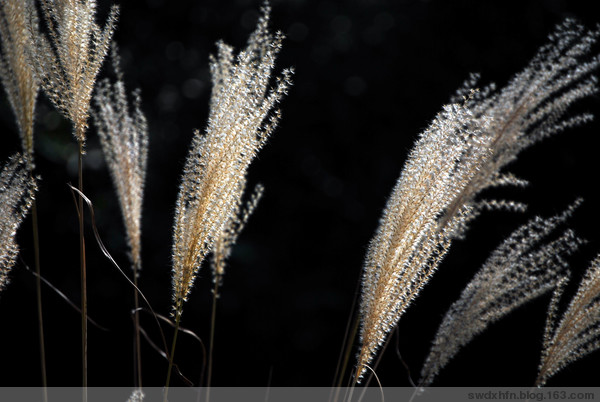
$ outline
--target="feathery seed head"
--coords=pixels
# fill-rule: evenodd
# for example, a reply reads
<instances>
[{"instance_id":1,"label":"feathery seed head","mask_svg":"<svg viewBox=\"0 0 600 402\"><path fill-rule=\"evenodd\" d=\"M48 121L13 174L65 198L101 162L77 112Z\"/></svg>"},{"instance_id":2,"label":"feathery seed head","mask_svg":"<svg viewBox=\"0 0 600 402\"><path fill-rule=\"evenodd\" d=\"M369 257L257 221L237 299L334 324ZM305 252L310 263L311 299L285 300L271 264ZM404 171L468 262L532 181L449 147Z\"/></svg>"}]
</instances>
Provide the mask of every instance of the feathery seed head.
<instances>
[{"instance_id":1,"label":"feathery seed head","mask_svg":"<svg viewBox=\"0 0 600 402\"><path fill-rule=\"evenodd\" d=\"M584 114L564 119L567 108L576 101L597 91L596 79L591 75L600 62L599 56L587 57L599 34L599 30L588 32L572 20L567 20L556 29L548 44L542 47L527 67L498 92L493 84L476 91L471 90L478 76L473 75L456 94L451 105L445 107L419 139L410 154L385 209L375 236L371 242L364 265L360 314L362 322L360 336L362 345L358 358L358 380L407 307L427 282L447 252L452 240L463 236L470 222L484 209L524 210L524 205L510 201L476 200L477 195L486 188L508 184L523 186L525 182L500 171L515 159L520 151L545 137L589 120L591 116Z\"/></svg>"},{"instance_id":2,"label":"feathery seed head","mask_svg":"<svg viewBox=\"0 0 600 402\"><path fill-rule=\"evenodd\" d=\"M173 254L173 297L175 310L179 313L189 293L196 274L207 254L213 250L218 239L237 218L248 166L265 143L277 124L281 114L275 108L291 84L292 70L284 70L276 80L274 87L268 87L276 57L281 48L282 34L270 34L268 27L270 7L264 6L255 31L250 37L246 48L235 57L232 48L219 41L217 45L217 55L211 58L210 66L213 86L211 97L208 124L204 134L195 133L189 155L185 165L175 212Z\"/></svg>"},{"instance_id":3,"label":"feathery seed head","mask_svg":"<svg viewBox=\"0 0 600 402\"><path fill-rule=\"evenodd\" d=\"M5 287L8 282L8 273L15 263L18 253L18 247L15 237L18 228L31 207L37 187L35 179L31 177L26 160L17 154L10 158L8 162L4 165L0 177L0 291Z\"/></svg>"},{"instance_id":4,"label":"feathery seed head","mask_svg":"<svg viewBox=\"0 0 600 402\"><path fill-rule=\"evenodd\" d=\"M142 204L147 161L148 145L148 129L146 119L140 108L141 99L138 91L134 92L133 111L128 104L126 90L119 64L119 57L115 46L112 54L113 64L117 77L117 81L112 83L107 79L101 81L95 96L95 107L92 111L104 153L119 199L127 234L133 267L141 267L141 220Z\"/></svg>"},{"instance_id":5,"label":"feathery seed head","mask_svg":"<svg viewBox=\"0 0 600 402\"><path fill-rule=\"evenodd\" d=\"M212 261L213 281L221 286L225 272L226 262L230 255L239 235L242 231L261 198L264 190L263 186L259 184L255 187L254 191L247 203L245 208L242 208L242 197L245 190L245 179L240 183L237 198L237 213L230 218L225 225L216 240L212 254Z\"/></svg>"},{"instance_id":6,"label":"feathery seed head","mask_svg":"<svg viewBox=\"0 0 600 402\"><path fill-rule=\"evenodd\" d=\"M31 53L32 41L31 32L38 29L38 19L35 5L33 0L3 0L0 4L0 35L1 39L0 68L0 75L11 106L16 118L23 146L23 152L29 163L33 164L33 129L35 105L39 88L38 80L28 57Z\"/></svg>"},{"instance_id":7,"label":"feathery seed head","mask_svg":"<svg viewBox=\"0 0 600 402\"><path fill-rule=\"evenodd\" d=\"M536 386L543 386L549 378L569 364L595 351L600 349L600 253L591 263L575 295L558 323L556 321L557 306L564 286L558 288L549 309L541 359Z\"/></svg>"},{"instance_id":8,"label":"feathery seed head","mask_svg":"<svg viewBox=\"0 0 600 402\"><path fill-rule=\"evenodd\" d=\"M454 302L446 314L438 330L429 353L421 372L420 386L429 386L437 374L455 355L464 346L491 324L530 300L556 287L567 272L568 265L564 258L574 252L583 243L571 230L567 230L555 240L549 241L558 226L564 223L579 203L578 201L561 214L550 219L534 218L511 234L491 255L479 271L464 289L459 299Z\"/></svg>"},{"instance_id":9,"label":"feathery seed head","mask_svg":"<svg viewBox=\"0 0 600 402\"><path fill-rule=\"evenodd\" d=\"M589 121L593 116L585 114L564 118L569 106L578 100L597 92L597 78L591 74L597 69L600 62L599 56L590 57L589 55L600 34L599 30L587 31L573 20L567 19L549 37L549 43L542 47L523 71L512 78L506 86L497 92L493 83L475 92L471 92L469 106L475 118L487 117L492 122L483 135L491 145L493 154L465 190L463 196L448 212L452 213L463 201L472 202L478 193L487 188L501 184L507 184L507 180L497 181L499 173L505 166L517 158L519 152L546 137L569 128ZM476 84L478 76L472 75L454 97L454 101L464 97L465 93ZM504 178L517 185L523 184L511 177Z\"/></svg>"},{"instance_id":10,"label":"feathery seed head","mask_svg":"<svg viewBox=\"0 0 600 402\"><path fill-rule=\"evenodd\" d=\"M75 136L80 145L84 145L91 99L96 78L104 59L108 52L116 24L119 7L113 6L110 10L105 27L101 28L95 23L96 1L92 0L42 0L42 7L48 28L48 38L40 32L34 32L34 42L36 49L34 53L34 64L43 89L54 106L72 122Z\"/></svg>"},{"instance_id":11,"label":"feathery seed head","mask_svg":"<svg viewBox=\"0 0 600 402\"><path fill-rule=\"evenodd\" d=\"M464 105L455 104L445 106L414 146L383 213L378 230L370 244L364 267L360 313L362 319L361 334L362 347L359 358L359 366L363 371L407 307L433 272L447 251L452 237L465 222L472 210L467 204L451 219L443 223L444 213L472 179L490 153L487 144L481 142L481 133L491 123L486 119L474 119L469 109Z\"/></svg>"}]
</instances>

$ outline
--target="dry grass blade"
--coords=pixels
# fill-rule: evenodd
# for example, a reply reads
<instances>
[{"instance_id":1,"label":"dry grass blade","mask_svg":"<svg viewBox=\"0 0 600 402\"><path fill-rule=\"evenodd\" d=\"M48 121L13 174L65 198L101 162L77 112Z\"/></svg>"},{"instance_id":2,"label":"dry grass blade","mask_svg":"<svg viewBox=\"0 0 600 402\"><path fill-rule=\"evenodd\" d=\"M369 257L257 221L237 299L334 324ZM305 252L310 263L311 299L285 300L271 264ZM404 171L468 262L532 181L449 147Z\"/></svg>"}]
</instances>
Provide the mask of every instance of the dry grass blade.
<instances>
[{"instance_id":1,"label":"dry grass blade","mask_svg":"<svg viewBox=\"0 0 600 402\"><path fill-rule=\"evenodd\" d=\"M440 370L455 356L458 351L491 324L528 301L556 287L561 278L565 276L568 265L564 257L574 252L582 242L569 229L553 241L546 241L555 231L558 225L564 222L571 214L574 207L570 207L564 214L547 219L535 218L515 231L493 252L480 270L465 288L458 300L454 302L446 314L438 330L427 358L421 372L420 386L429 386Z\"/></svg>"},{"instance_id":2,"label":"dry grass blade","mask_svg":"<svg viewBox=\"0 0 600 402\"><path fill-rule=\"evenodd\" d=\"M7 285L9 272L14 265L18 254L18 246L15 238L17 230L24 218L27 214L33 202L35 193L37 189L35 180L31 177L25 160L18 154L11 157L8 162L4 165L0 177L0 291Z\"/></svg>"},{"instance_id":3,"label":"dry grass blade","mask_svg":"<svg viewBox=\"0 0 600 402\"><path fill-rule=\"evenodd\" d=\"M569 364L600 348L600 254L592 262L585 275L576 293L557 325L554 319L556 314L558 300L561 292L554 298L550 308L545 334L544 343L538 377L536 381L536 386L543 386L549 378Z\"/></svg>"},{"instance_id":4,"label":"dry grass blade","mask_svg":"<svg viewBox=\"0 0 600 402\"><path fill-rule=\"evenodd\" d=\"M470 221L483 209L504 208L521 211L525 206L511 201L477 200L477 195L486 188L509 184L523 187L525 182L500 171L526 147L547 136L590 119L591 115L564 116L570 104L596 91L596 78L590 75L599 65L598 57L587 59L599 31L587 32L573 21L567 20L551 35L549 44L541 48L530 64L497 93L493 84L474 92L475 78L468 81L454 99L457 103L445 107L419 139L412 150L384 211L377 231L370 245L364 265L362 298L360 309L361 323L360 338L362 346L359 353L356 381L360 380L390 331L436 269L446 253L453 239L463 237Z\"/></svg>"},{"instance_id":5,"label":"dry grass blade","mask_svg":"<svg viewBox=\"0 0 600 402\"><path fill-rule=\"evenodd\" d=\"M34 70L30 63L28 56L31 52L31 38L30 33L32 29L37 31L38 20L34 0L3 0L0 4L0 31L2 52L0 56L0 75L11 106L15 115L23 145L23 152L29 162L33 164L33 134L34 112L39 86Z\"/></svg>"},{"instance_id":6,"label":"dry grass blade","mask_svg":"<svg viewBox=\"0 0 600 402\"><path fill-rule=\"evenodd\" d=\"M234 57L232 47L218 42L218 55L210 59L213 87L210 105L209 123L204 135L196 132L184 170L177 202L174 227L173 260L173 299L175 311L180 310L190 291L196 273L203 261L225 229L238 213L240 195L243 191L248 166L274 129L281 113L274 109L286 92L290 84L291 70L284 70L273 88L268 87L277 54L281 47L282 34L273 35L268 31L269 7L264 7L258 26L250 38L246 49Z\"/></svg>"},{"instance_id":7,"label":"dry grass blade","mask_svg":"<svg viewBox=\"0 0 600 402\"><path fill-rule=\"evenodd\" d=\"M141 100L138 91L134 92L133 107L131 111L127 101L127 95L122 74L119 67L119 58L115 48L113 55L113 63L117 76L117 81L112 83L107 79L101 81L94 99L96 106L93 111L94 119L101 141L103 150L118 196L129 243L131 260L134 267L141 267L141 219L143 195L147 161L148 147L148 129L146 119L140 108Z\"/></svg>"},{"instance_id":8,"label":"dry grass blade","mask_svg":"<svg viewBox=\"0 0 600 402\"><path fill-rule=\"evenodd\" d=\"M96 7L96 0L42 0L42 8L48 27L49 39L37 30L32 32L36 49L33 55L35 67L45 93L56 108L73 123L74 134L80 145L84 144L91 99L96 79L102 63L108 52L117 19L118 9L115 5L110 10L105 27L101 29L95 21Z\"/></svg>"}]
</instances>

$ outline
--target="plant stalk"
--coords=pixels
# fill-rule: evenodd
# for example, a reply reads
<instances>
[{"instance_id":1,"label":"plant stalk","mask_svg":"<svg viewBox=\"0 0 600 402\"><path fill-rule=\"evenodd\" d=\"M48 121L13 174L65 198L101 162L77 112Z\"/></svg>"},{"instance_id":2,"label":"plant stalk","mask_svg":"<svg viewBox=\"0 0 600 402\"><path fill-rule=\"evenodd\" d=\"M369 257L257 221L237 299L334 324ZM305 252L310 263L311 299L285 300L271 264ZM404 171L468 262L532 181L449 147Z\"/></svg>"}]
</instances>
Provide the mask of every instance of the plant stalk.
<instances>
[{"instance_id":1,"label":"plant stalk","mask_svg":"<svg viewBox=\"0 0 600 402\"><path fill-rule=\"evenodd\" d=\"M218 298L219 287L220 277L216 276L215 280L213 292L212 308L211 317L209 348L208 366L207 370L206 391L206 402L209 402L210 394L210 389L212 378L212 371L213 353L215 333L216 319L216 309Z\"/></svg>"},{"instance_id":2,"label":"plant stalk","mask_svg":"<svg viewBox=\"0 0 600 402\"><path fill-rule=\"evenodd\" d=\"M345 375L354 345L354 341L358 332L360 324L360 319L358 314L354 317L352 328L350 332L347 340L346 347L344 354L343 362L341 367L338 380L336 384L338 388L342 386L343 379Z\"/></svg>"},{"instance_id":3,"label":"plant stalk","mask_svg":"<svg viewBox=\"0 0 600 402\"><path fill-rule=\"evenodd\" d=\"M354 344L354 342L360 326L360 317L359 313L356 309L357 304L360 293L360 286L361 282L357 281L351 308L347 323L346 328L336 369L332 391L329 400L331 402L333 395L333 402L337 402L339 399L340 388L343 382ZM332 394L335 389L335 395Z\"/></svg>"},{"instance_id":4,"label":"plant stalk","mask_svg":"<svg viewBox=\"0 0 600 402\"><path fill-rule=\"evenodd\" d=\"M176 315L175 330L171 347L171 350L169 358L169 363L164 394L163 402L167 402L168 393L170 382L173 365L174 359L175 348L178 334L180 326L180 321L182 313L182 300L176 308Z\"/></svg>"},{"instance_id":5,"label":"plant stalk","mask_svg":"<svg viewBox=\"0 0 600 402\"><path fill-rule=\"evenodd\" d=\"M87 402L87 389L88 384L87 373L88 364L87 353L88 343L87 320L87 282L86 261L85 250L84 227L83 199L80 194L78 201L78 209L80 240L80 257L81 279L81 316L82 338L82 365L83 401ZM83 181L82 177L83 165L84 144L80 140L79 145L78 170L78 190L83 193Z\"/></svg>"},{"instance_id":6,"label":"plant stalk","mask_svg":"<svg viewBox=\"0 0 600 402\"><path fill-rule=\"evenodd\" d=\"M33 199L32 210L33 240L34 252L34 259L36 274L36 283L37 305L39 336L40 356L41 372L43 388L43 398L44 402L48 402L47 387L46 356L45 351L45 342L43 322L42 294L41 287L40 251L39 242L38 218L37 207L37 203ZM33 172L30 173L33 177Z\"/></svg>"},{"instance_id":7,"label":"plant stalk","mask_svg":"<svg viewBox=\"0 0 600 402\"><path fill-rule=\"evenodd\" d=\"M351 356L354 343L360 324L360 319L358 314L356 314L353 320L352 328L349 333L347 330L347 336L345 340L345 350L343 354L343 361L341 367L339 371L337 380L335 384L335 394L332 401L336 402L339 400L340 392L342 385L347 369L349 361Z\"/></svg>"},{"instance_id":8,"label":"plant stalk","mask_svg":"<svg viewBox=\"0 0 600 402\"><path fill-rule=\"evenodd\" d=\"M141 355L140 332L139 309L138 281L139 267L140 263L136 262L133 267L134 283L136 289L134 291L135 325L135 350L136 372L136 379L137 383L136 385L139 390L143 389L142 388L142 370Z\"/></svg>"}]
</instances>

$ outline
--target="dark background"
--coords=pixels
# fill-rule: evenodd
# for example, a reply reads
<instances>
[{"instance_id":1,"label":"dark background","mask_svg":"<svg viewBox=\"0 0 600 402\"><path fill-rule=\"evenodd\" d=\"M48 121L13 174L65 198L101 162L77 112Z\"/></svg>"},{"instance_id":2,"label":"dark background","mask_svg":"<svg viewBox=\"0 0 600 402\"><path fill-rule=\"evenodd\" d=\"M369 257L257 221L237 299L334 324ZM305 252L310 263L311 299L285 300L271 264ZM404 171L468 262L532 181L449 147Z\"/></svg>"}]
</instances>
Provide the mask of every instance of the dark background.
<instances>
[{"instance_id":1,"label":"dark background","mask_svg":"<svg viewBox=\"0 0 600 402\"><path fill-rule=\"evenodd\" d=\"M501 85L525 66L556 24L573 16L591 28L600 21L590 1L551 0L535 2L485 1L357 0L351 1L273 0L272 26L287 35L277 68L295 67L294 86L282 104L283 121L250 169L250 184L261 182L267 191L233 251L218 307L213 386L327 386L331 385L365 252L382 210L414 141L470 72L481 72L483 84L493 81ZM116 39L122 49L123 67L129 89L140 87L150 129L150 149L143 219L143 270L139 285L158 313L169 314L171 298L170 263L172 220L179 179L194 129L205 128L210 90L208 56L220 38L240 49L255 26L260 1L123 1ZM557 135L523 152L509 170L532 183L524 190L503 189L500 195L530 204L526 215L503 212L486 213L472 225L465 241L456 241L439 270L399 323L399 330L377 371L384 386L408 386L407 373L395 350L400 352L416 381L441 317L496 245L531 216L556 214L578 197L586 200L568 224L590 242L570 259L574 273L567 295L572 295L587 264L600 249L597 174L598 122ZM67 182L76 183L77 148L68 122L56 114L42 94L37 105L36 162L42 179L38 195L43 275L74 302L79 304L79 260L77 218ZM439 375L435 386L531 386L536 377L548 294L510 314L467 345ZM93 386L127 386L133 384L132 332L132 288L101 254L89 230L87 235L89 315L109 331L89 327L89 383ZM23 252L0 299L0 386L40 385L34 277L23 268L33 263L29 218L18 233ZM56 386L80 386L80 321L78 313L47 288L43 289L49 384ZM119 208L94 129L89 132L84 181L85 193L94 201L98 228L115 259L129 273L126 244ZM204 266L185 310L182 323L208 343L212 281L208 266ZM598 352L562 370L548 385L598 386ZM197 384L202 364L201 347L189 337L180 336L175 358L184 373ZM0 106L2 161L21 148L11 110L3 95ZM144 385L163 386L167 363L144 341ZM580 101L572 111L600 112L598 96ZM155 343L160 342L154 321L146 314L141 322ZM104 21L110 2L99 2L99 20ZM172 385L184 385L177 377Z\"/></svg>"}]
</instances>

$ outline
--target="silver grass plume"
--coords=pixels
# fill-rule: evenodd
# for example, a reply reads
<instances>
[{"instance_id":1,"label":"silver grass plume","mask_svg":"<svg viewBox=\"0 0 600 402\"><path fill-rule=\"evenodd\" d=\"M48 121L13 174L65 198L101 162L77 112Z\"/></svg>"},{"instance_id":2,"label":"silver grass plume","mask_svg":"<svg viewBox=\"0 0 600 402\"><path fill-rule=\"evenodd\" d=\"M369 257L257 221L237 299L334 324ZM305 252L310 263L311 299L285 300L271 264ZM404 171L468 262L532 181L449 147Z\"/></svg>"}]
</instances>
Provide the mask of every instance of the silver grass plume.
<instances>
[{"instance_id":1,"label":"silver grass plume","mask_svg":"<svg viewBox=\"0 0 600 402\"><path fill-rule=\"evenodd\" d=\"M541 357L536 385L540 387L544 385L548 379L566 366L594 351L600 349L600 253L591 263L575 295L558 323L556 319L558 304L564 286L559 287L556 291L549 309Z\"/></svg>"},{"instance_id":2,"label":"silver grass plume","mask_svg":"<svg viewBox=\"0 0 600 402\"><path fill-rule=\"evenodd\" d=\"M264 190L263 186L259 184L255 187L254 191L245 207L242 207L242 199L245 189L245 180L240 183L236 196L237 200L237 213L230 217L217 238L214 247L212 254L212 264L213 280L220 288L225 274L226 263L231 254L233 246L234 246L240 233L241 233L261 198Z\"/></svg>"},{"instance_id":3,"label":"silver grass plume","mask_svg":"<svg viewBox=\"0 0 600 402\"><path fill-rule=\"evenodd\" d=\"M459 197L445 214L444 222L452 218L462 205L472 204L476 210L501 208L522 209L523 205L508 201L473 201L478 193L487 188L506 185L525 186L527 182L500 171L516 158L522 150L547 137L569 128L583 124L593 119L593 115L586 113L564 117L571 104L598 91L597 77L591 74L599 67L600 59L599 55L589 56L600 34L600 30L588 31L574 20L566 19L549 37L549 42L540 49L525 69L511 79L505 87L498 91L493 83L473 92L478 79L474 73L451 100L459 101L467 96L473 100L469 102L469 108L475 118L490 120L490 125L482 140L487 142L491 150L490 156ZM465 227L457 235L463 235Z\"/></svg>"},{"instance_id":4,"label":"silver grass plume","mask_svg":"<svg viewBox=\"0 0 600 402\"><path fill-rule=\"evenodd\" d=\"M120 61L115 46L112 56L114 69L116 73L117 79L113 84L107 78L100 82L94 98L96 107L92 111L104 153L118 196L125 226L130 250L130 256L133 267L141 268L141 221L142 205L147 162L148 146L148 130L147 121L140 107L141 99L138 91L133 92L133 104L131 110L127 100L127 95L122 72L119 65Z\"/></svg>"},{"instance_id":5,"label":"silver grass plume","mask_svg":"<svg viewBox=\"0 0 600 402\"><path fill-rule=\"evenodd\" d=\"M361 323L361 340L362 346L359 357L359 370L361 375L393 327L447 252L453 235L460 221L466 219L470 210L466 208L444 227L440 228L439 223L443 213L480 168L481 162L490 153L485 144L478 144L474 142L485 128L472 115L466 107L459 105L448 105L436 118L415 144L383 213L379 227L370 245L364 266L360 311ZM490 123L483 121L484 126Z\"/></svg>"},{"instance_id":6,"label":"silver grass plume","mask_svg":"<svg viewBox=\"0 0 600 402\"><path fill-rule=\"evenodd\" d=\"M25 157L29 163L33 163L33 130L35 105L39 89L39 83L28 56L31 52L31 30L38 31L38 19L35 5L33 0L1 0L0 5L0 35L1 39L0 68L0 75L9 101L16 118Z\"/></svg>"},{"instance_id":7,"label":"silver grass plume","mask_svg":"<svg viewBox=\"0 0 600 402\"><path fill-rule=\"evenodd\" d=\"M459 299L452 304L441 323L421 372L420 386L429 386L437 374L455 356L457 352L491 324L527 302L557 287L562 278L566 275L568 264L564 258L574 252L582 242L571 230L566 230L557 238L552 241L547 240L570 215L579 201L560 215L545 219L536 217L512 233L490 256L474 277L464 289Z\"/></svg>"},{"instance_id":8,"label":"silver grass plume","mask_svg":"<svg viewBox=\"0 0 600 402\"><path fill-rule=\"evenodd\" d=\"M463 237L470 221L484 209L524 210L523 204L501 200L476 200L477 195L486 188L505 185L523 186L527 182L500 171L515 159L520 151L547 136L590 120L592 116L587 114L564 118L570 104L597 91L596 78L590 75L599 65L598 56L589 58L589 53L598 36L598 31L588 32L574 21L566 20L549 38L549 43L541 48L528 66L498 92L492 83L480 90L472 90L477 77L466 82L453 99L454 103L445 107L415 144L388 201L376 233L370 244L363 268L362 295L359 314L361 321L360 336L361 348L358 355L356 381L360 381L370 363L406 309L429 279L447 252L453 239Z\"/></svg>"},{"instance_id":9,"label":"silver grass plume","mask_svg":"<svg viewBox=\"0 0 600 402\"><path fill-rule=\"evenodd\" d=\"M280 112L275 108L291 84L292 70L283 70L274 87L268 88L276 57L281 48L282 33L270 34L268 27L270 7L264 6L256 29L250 36L246 49L235 56L233 48L221 42L217 44L218 51L216 57L211 57L210 67L213 86L208 124L204 134L195 133L181 181L175 214L173 253L173 299L175 311L180 314L184 302L189 294L196 274L207 254L213 250L215 243L228 223L237 214L240 192L244 185L247 168L275 128L280 118Z\"/></svg>"},{"instance_id":10,"label":"silver grass plume","mask_svg":"<svg viewBox=\"0 0 600 402\"><path fill-rule=\"evenodd\" d=\"M0 292L7 285L9 272L14 265L18 254L18 246L15 238L17 230L32 205L37 188L35 179L31 177L26 161L18 153L9 159L4 165L0 174Z\"/></svg>"},{"instance_id":11,"label":"silver grass plume","mask_svg":"<svg viewBox=\"0 0 600 402\"><path fill-rule=\"evenodd\" d=\"M72 122L74 134L82 149L85 141L91 99L97 75L108 52L117 20L118 6L111 7L105 26L101 28L95 21L96 7L96 0L41 0L42 7L48 30L48 38L40 32L33 32L36 50L33 54L36 71L41 81L42 88L55 107Z\"/></svg>"}]
</instances>

